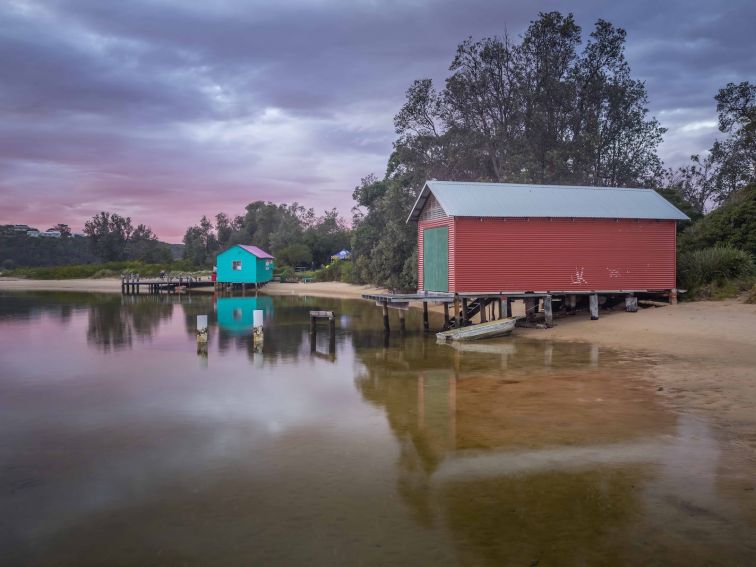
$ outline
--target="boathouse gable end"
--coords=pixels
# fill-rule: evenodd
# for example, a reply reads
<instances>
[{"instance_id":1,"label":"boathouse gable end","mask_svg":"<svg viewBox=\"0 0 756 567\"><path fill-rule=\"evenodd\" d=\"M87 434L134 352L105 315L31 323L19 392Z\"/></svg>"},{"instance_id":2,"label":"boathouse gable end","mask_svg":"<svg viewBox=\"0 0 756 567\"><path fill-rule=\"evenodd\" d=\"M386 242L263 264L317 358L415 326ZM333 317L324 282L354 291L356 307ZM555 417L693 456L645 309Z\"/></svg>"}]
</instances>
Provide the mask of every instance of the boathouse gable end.
<instances>
[{"instance_id":1,"label":"boathouse gable end","mask_svg":"<svg viewBox=\"0 0 756 567\"><path fill-rule=\"evenodd\" d=\"M219 254L216 260L217 281L221 283L260 284L268 282L272 279L274 264L274 257L257 247L249 245L236 245Z\"/></svg>"},{"instance_id":2,"label":"boathouse gable end","mask_svg":"<svg viewBox=\"0 0 756 567\"><path fill-rule=\"evenodd\" d=\"M676 222L688 218L651 189L571 187L430 181L426 183L408 219L418 222L418 288L422 291L446 291L460 293L633 291L674 289L676 285ZM446 270L438 264L446 260ZM447 284L445 290L442 281L445 275ZM443 251L444 236L447 244Z\"/></svg>"}]
</instances>

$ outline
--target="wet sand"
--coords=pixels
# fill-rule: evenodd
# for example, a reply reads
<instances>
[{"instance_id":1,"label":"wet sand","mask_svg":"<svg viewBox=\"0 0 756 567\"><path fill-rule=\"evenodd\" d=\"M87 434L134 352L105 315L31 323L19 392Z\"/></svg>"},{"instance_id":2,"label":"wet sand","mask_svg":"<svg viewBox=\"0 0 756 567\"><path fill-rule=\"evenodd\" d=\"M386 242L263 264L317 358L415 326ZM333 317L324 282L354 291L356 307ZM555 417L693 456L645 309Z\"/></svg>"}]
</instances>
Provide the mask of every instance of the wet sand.
<instances>
[{"instance_id":1,"label":"wet sand","mask_svg":"<svg viewBox=\"0 0 756 567\"><path fill-rule=\"evenodd\" d=\"M47 280L37 280L17 278L8 278L0 277L0 291L4 290L13 291L68 291L91 292L120 293L121 289L121 283L120 278L85 279Z\"/></svg>"},{"instance_id":2,"label":"wet sand","mask_svg":"<svg viewBox=\"0 0 756 567\"><path fill-rule=\"evenodd\" d=\"M621 311L601 311L599 321L591 321L585 313L557 320L553 329L517 329L518 335L542 340L579 341L638 352L639 356L653 356L657 362L649 376L660 395L679 410L693 412L711 419L725 431L733 443L756 450L756 305L745 304L735 300L684 303L674 306L644 309L634 314Z\"/></svg>"}]
</instances>

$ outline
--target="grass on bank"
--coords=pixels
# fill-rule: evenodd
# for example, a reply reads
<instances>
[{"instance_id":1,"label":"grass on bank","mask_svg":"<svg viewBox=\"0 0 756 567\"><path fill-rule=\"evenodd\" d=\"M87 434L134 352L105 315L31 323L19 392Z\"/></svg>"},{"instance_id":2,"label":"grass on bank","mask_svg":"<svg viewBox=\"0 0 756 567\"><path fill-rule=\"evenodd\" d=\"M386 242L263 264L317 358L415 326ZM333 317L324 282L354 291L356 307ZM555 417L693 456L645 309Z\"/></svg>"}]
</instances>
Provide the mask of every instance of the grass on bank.
<instances>
[{"instance_id":1,"label":"grass on bank","mask_svg":"<svg viewBox=\"0 0 756 567\"><path fill-rule=\"evenodd\" d=\"M680 285L688 290L687 297L691 299L722 299L735 296L744 291L752 290L756 281L756 267L752 256L749 252L729 246L717 246L693 251L680 254L678 258L678 274Z\"/></svg>"},{"instance_id":2,"label":"grass on bank","mask_svg":"<svg viewBox=\"0 0 756 567\"><path fill-rule=\"evenodd\" d=\"M279 277L284 282L298 282L306 280L316 282L330 282L359 283L355 275L352 262L348 260L336 260L327 265L315 270L310 270L297 272L293 269L287 266L282 267L275 272L274 276Z\"/></svg>"},{"instance_id":3,"label":"grass on bank","mask_svg":"<svg viewBox=\"0 0 756 567\"><path fill-rule=\"evenodd\" d=\"M94 264L84 264L49 267L38 267L18 268L1 272L2 276L44 280L97 278L118 277L124 273L137 273L144 277L156 277L163 271L167 273L210 273L205 269L199 268L186 261L178 261L167 263L148 264L138 261L125 261Z\"/></svg>"}]
</instances>

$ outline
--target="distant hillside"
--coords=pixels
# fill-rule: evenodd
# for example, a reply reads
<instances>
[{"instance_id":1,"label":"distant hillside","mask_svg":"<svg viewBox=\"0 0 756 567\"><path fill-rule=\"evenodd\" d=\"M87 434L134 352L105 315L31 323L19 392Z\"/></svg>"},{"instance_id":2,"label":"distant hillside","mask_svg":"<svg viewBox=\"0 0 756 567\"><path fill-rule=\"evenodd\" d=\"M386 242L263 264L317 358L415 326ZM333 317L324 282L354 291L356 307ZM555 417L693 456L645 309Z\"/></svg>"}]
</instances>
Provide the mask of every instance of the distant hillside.
<instances>
[{"instance_id":1,"label":"distant hillside","mask_svg":"<svg viewBox=\"0 0 756 567\"><path fill-rule=\"evenodd\" d=\"M49 267L79 264L93 264L103 262L102 258L93 253L89 238L83 237L53 238L31 237L22 232L15 232L7 226L0 230L0 269L12 269L16 267ZM158 256L166 256L165 261L171 260L182 259L184 245L159 242L157 247L165 249L166 253ZM136 246L127 245L126 252L127 260L142 259L149 261L159 261L159 257L153 258L144 256L145 251ZM156 256L154 252L150 256Z\"/></svg>"},{"instance_id":2,"label":"distant hillside","mask_svg":"<svg viewBox=\"0 0 756 567\"><path fill-rule=\"evenodd\" d=\"M183 258L184 248L185 248L184 244L180 244L162 243L169 247L173 260L178 260Z\"/></svg>"}]
</instances>

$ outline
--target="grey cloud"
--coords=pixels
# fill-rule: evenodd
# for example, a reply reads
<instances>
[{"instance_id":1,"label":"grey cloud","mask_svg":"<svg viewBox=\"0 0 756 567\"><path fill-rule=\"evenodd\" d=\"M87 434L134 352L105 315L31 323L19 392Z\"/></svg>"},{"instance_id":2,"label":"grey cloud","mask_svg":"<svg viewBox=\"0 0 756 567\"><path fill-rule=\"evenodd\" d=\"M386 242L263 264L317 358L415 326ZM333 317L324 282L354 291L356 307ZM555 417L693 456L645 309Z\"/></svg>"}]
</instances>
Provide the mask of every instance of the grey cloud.
<instances>
[{"instance_id":1,"label":"grey cloud","mask_svg":"<svg viewBox=\"0 0 756 567\"><path fill-rule=\"evenodd\" d=\"M467 2L443 1L257 3L238 0L219 3L131 0L127 2L63 0L57 2L7 3L0 7L0 110L0 191L17 196L17 185L42 201L52 192L47 185L74 187L91 209L99 203L124 203L121 192L163 207L163 196L184 191L180 223L212 211L215 201L233 213L255 198L294 199L319 207L343 206L361 175L383 171L394 137L391 116L397 111L412 80L425 76L442 82L457 44L467 36L519 35L540 10L565 9L556 2ZM720 4L701 1L603 3L598 0L578 0L571 5L586 39L596 19L604 18L628 30L627 54L635 76L647 82L651 111L670 129L661 154L670 166L681 163L692 153L705 151L717 133L714 127L689 128L692 123L704 124L715 119L713 95L728 81L755 79L756 53L751 27L756 18L756 4L742 0ZM5 210L31 210L19 199ZM270 108L283 113L278 121L268 119Z\"/></svg>"}]
</instances>

